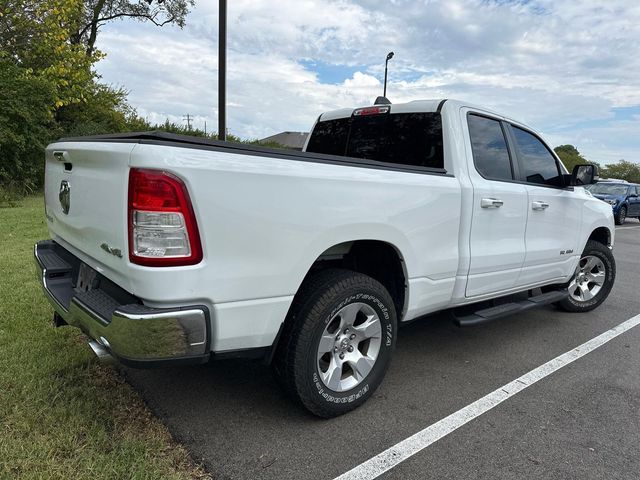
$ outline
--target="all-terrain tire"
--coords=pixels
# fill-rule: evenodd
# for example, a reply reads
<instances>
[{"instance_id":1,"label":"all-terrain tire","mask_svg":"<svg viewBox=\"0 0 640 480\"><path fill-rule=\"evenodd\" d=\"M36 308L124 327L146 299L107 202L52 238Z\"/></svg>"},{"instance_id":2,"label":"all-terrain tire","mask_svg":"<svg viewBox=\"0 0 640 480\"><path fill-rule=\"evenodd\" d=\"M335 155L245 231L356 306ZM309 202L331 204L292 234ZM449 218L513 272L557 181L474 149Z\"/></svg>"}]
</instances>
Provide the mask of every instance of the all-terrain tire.
<instances>
[{"instance_id":1,"label":"all-terrain tire","mask_svg":"<svg viewBox=\"0 0 640 480\"><path fill-rule=\"evenodd\" d=\"M380 384L389 365L395 344L397 326L396 313L393 300L383 285L367 275L343 269L326 269L306 280L297 294L287 317L272 366L279 382L290 394L315 415L326 418L338 416L354 409L363 404L374 392ZM340 313L350 304L358 305L377 316L380 321L377 356L370 371L352 388L343 391L333 390L326 385L319 367L319 352L321 339L336 321L341 322Z\"/></svg>"},{"instance_id":2,"label":"all-terrain tire","mask_svg":"<svg viewBox=\"0 0 640 480\"><path fill-rule=\"evenodd\" d=\"M611 249L599 242L598 242L589 239L581 256L581 264L585 258L594 257L599 259L604 268L604 281L600 289L593 297L585 301L581 301L575 298L570 294L568 298L556 304L560 309L570 312L585 312L590 311L598 307L608 296L614 284L616 273L616 264ZM580 275L580 264L576 270L576 276ZM569 290L571 290L571 281L569 285Z\"/></svg>"}]
</instances>

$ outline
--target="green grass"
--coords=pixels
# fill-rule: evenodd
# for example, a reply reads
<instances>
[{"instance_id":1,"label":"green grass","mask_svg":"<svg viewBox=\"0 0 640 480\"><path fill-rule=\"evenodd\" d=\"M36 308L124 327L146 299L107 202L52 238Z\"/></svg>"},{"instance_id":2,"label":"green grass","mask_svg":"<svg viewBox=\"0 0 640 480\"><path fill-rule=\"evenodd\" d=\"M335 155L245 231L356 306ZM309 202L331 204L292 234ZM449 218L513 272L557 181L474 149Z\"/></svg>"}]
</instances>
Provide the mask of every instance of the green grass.
<instances>
[{"instance_id":1,"label":"green grass","mask_svg":"<svg viewBox=\"0 0 640 480\"><path fill-rule=\"evenodd\" d=\"M115 370L98 364L79 331L69 327L54 329L51 324L52 310L46 302L36 279L31 247L38 240L48 237L44 220L42 197L29 197L16 208L0 208L0 478L49 479L168 479L211 478L194 464L185 449L173 441L165 428L147 409L140 398Z\"/></svg>"}]
</instances>

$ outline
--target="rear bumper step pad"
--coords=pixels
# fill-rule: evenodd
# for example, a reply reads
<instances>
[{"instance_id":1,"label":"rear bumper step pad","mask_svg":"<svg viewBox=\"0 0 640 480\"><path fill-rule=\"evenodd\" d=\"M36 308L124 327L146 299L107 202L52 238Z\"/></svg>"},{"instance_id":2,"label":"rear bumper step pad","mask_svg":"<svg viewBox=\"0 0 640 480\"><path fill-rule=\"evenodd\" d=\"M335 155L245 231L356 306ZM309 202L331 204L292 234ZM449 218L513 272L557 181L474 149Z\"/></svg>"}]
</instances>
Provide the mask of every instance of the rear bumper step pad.
<instances>
[{"instance_id":1,"label":"rear bumper step pad","mask_svg":"<svg viewBox=\"0 0 640 480\"><path fill-rule=\"evenodd\" d=\"M203 304L169 308L154 308L143 305L141 301L98 273L91 286L84 289L77 287L82 261L54 241L48 240L39 242L34 246L34 252L37 276L46 295L56 313L54 320L56 326L69 325L79 328L91 339L90 346L99 358L103 359L112 356L123 363L141 368L173 364L202 363L209 359L210 331L209 310Z\"/></svg>"}]
</instances>

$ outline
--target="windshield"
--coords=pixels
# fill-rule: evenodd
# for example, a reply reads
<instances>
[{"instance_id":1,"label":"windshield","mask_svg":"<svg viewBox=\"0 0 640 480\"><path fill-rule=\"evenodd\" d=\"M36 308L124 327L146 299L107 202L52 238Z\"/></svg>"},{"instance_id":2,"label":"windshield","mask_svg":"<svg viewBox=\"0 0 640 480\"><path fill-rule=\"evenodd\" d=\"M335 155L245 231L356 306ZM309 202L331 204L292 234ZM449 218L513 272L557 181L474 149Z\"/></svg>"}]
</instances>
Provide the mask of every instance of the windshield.
<instances>
[{"instance_id":1,"label":"windshield","mask_svg":"<svg viewBox=\"0 0 640 480\"><path fill-rule=\"evenodd\" d=\"M622 185L602 183L598 183L588 187L588 190L593 194L608 195L612 195L619 196L626 195L628 187L627 185Z\"/></svg>"}]
</instances>

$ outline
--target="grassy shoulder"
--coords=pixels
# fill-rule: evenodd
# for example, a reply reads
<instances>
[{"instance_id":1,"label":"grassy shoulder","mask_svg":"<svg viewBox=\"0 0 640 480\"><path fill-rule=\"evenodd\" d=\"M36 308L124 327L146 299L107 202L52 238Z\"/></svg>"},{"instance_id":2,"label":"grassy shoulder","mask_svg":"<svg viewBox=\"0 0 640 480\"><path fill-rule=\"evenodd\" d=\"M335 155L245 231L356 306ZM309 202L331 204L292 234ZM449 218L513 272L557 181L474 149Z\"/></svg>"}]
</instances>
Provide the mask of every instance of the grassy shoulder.
<instances>
[{"instance_id":1,"label":"grassy shoulder","mask_svg":"<svg viewBox=\"0 0 640 480\"><path fill-rule=\"evenodd\" d=\"M0 478L39 478L56 479L81 478L104 479L176 479L211 478L194 464L185 449L174 442L165 428L148 410L139 397L114 369L98 365L79 330L69 328L54 329L51 325L52 310L44 299L34 273L32 246L39 239L47 238L42 197L29 197L16 208L0 208L0 344Z\"/></svg>"}]
</instances>

